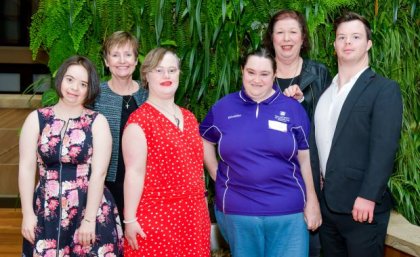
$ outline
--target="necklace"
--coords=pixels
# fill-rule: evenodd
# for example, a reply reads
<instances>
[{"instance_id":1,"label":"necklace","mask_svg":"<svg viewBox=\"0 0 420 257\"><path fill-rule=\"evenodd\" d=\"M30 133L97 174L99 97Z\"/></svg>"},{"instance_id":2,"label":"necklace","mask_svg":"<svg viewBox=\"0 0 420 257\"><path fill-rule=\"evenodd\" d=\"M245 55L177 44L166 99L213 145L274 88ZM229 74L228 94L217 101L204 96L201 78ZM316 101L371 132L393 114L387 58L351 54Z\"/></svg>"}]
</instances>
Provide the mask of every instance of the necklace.
<instances>
[{"instance_id":1,"label":"necklace","mask_svg":"<svg viewBox=\"0 0 420 257\"><path fill-rule=\"evenodd\" d=\"M300 58L297 65L297 66L295 70L295 72L289 84L286 88L290 87L292 84L296 76L300 66ZM280 78L276 76L276 82L279 87L280 87L279 79Z\"/></svg>"},{"instance_id":2,"label":"necklace","mask_svg":"<svg viewBox=\"0 0 420 257\"><path fill-rule=\"evenodd\" d=\"M285 89L291 86L296 77L296 76L292 78L291 79L291 80L289 84ZM280 89L281 89L279 79L280 78L276 77L276 82Z\"/></svg>"},{"instance_id":3,"label":"necklace","mask_svg":"<svg viewBox=\"0 0 420 257\"><path fill-rule=\"evenodd\" d=\"M131 94L129 98L126 102L124 99L124 95L122 99L124 100L123 101L125 104L126 109L127 109L131 106L129 104L132 98L132 96Z\"/></svg>"},{"instance_id":4,"label":"necklace","mask_svg":"<svg viewBox=\"0 0 420 257\"><path fill-rule=\"evenodd\" d=\"M127 110L130 106L130 104L129 104L132 98L133 94L133 87L135 86L134 83L136 82L132 81L121 89L121 87L115 87L113 82L111 79L108 83L109 88L115 93L122 96L123 97L123 101ZM126 101L124 100L124 96L128 90L129 94L130 94L130 98ZM126 88L126 90L123 89Z\"/></svg>"},{"instance_id":5,"label":"necklace","mask_svg":"<svg viewBox=\"0 0 420 257\"><path fill-rule=\"evenodd\" d=\"M168 111L167 110L163 108L159 105L153 102L149 99L147 101L152 105L155 107L157 107L157 109L164 112L169 115L174 117L175 123L178 129L180 125L180 119L176 116L175 112L176 114L176 106L174 102L173 105L173 114Z\"/></svg>"}]
</instances>

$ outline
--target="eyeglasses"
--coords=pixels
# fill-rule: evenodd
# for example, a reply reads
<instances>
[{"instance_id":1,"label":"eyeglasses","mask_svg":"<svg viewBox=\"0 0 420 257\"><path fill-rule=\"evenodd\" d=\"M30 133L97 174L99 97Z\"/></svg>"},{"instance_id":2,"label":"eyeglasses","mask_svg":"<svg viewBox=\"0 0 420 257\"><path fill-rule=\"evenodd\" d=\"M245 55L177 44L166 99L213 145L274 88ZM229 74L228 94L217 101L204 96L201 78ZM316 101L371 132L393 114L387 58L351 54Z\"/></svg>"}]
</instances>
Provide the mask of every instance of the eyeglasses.
<instances>
[{"instance_id":1,"label":"eyeglasses","mask_svg":"<svg viewBox=\"0 0 420 257\"><path fill-rule=\"evenodd\" d=\"M173 75L176 74L179 70L178 68L174 67L165 68L161 67L158 67L154 69L151 71L159 75L164 75L166 71L169 75Z\"/></svg>"}]
</instances>

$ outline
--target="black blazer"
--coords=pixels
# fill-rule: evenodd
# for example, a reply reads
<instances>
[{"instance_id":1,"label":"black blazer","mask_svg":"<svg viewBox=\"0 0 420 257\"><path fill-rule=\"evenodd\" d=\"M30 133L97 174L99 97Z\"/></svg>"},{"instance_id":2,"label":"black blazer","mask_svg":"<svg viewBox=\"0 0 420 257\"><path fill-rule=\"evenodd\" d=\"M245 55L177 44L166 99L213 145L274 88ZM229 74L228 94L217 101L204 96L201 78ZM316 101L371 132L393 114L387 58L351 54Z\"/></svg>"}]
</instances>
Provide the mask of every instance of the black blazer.
<instances>
[{"instance_id":1,"label":"black blazer","mask_svg":"<svg viewBox=\"0 0 420 257\"><path fill-rule=\"evenodd\" d=\"M392 198L387 188L387 184L392 172L396 153L398 148L402 122L402 114L403 110L401 94L398 84L391 80L378 75L368 68L360 76L347 96L338 119L327 164L322 196L320 190L320 173L318 153L315 141L315 129L313 125L311 136L312 145L311 154L311 160L315 185L318 197L324 197L328 207L334 212L350 214L356 198L359 196L376 202L375 212L382 212L392 209Z\"/></svg>"}]
</instances>

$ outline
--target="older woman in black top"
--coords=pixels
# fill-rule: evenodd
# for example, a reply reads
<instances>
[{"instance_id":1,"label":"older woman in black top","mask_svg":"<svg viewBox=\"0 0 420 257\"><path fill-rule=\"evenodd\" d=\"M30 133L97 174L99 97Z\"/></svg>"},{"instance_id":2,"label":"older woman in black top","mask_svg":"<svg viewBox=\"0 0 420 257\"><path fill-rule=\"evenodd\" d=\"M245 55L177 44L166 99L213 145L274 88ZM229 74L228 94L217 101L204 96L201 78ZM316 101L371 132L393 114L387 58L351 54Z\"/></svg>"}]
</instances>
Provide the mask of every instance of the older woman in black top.
<instances>
[{"instance_id":1,"label":"older woman in black top","mask_svg":"<svg viewBox=\"0 0 420 257\"><path fill-rule=\"evenodd\" d=\"M129 116L140 105L146 100L148 94L147 91L139 81L135 81L132 77L137 64L138 50L138 40L128 32L118 31L108 37L103 44L103 55L105 63L111 74L111 79L105 82L100 85L101 92L94 105L94 109L104 115L107 119L109 123L113 139L111 160L108 170L105 184L111 192L116 202L120 215L123 216L124 199L123 196L123 187L125 172L125 167L122 155L121 144L122 131Z\"/></svg>"},{"instance_id":2,"label":"older woman in black top","mask_svg":"<svg viewBox=\"0 0 420 257\"><path fill-rule=\"evenodd\" d=\"M310 45L307 25L305 19L301 13L293 10L281 10L272 16L268 26L264 40L265 47L270 50L276 60L277 67L275 80L285 95L296 98L303 106L312 122L316 103L324 89L330 85L331 79L328 69L323 64L310 60L302 58L302 55L307 53L310 49ZM320 245L318 233L312 232L310 235L310 257L316 257L320 255Z\"/></svg>"},{"instance_id":3,"label":"older woman in black top","mask_svg":"<svg viewBox=\"0 0 420 257\"><path fill-rule=\"evenodd\" d=\"M308 53L310 46L308 30L305 19L301 13L293 10L281 10L272 16L268 26L264 40L265 47L270 50L273 55L276 59L277 68L276 75L276 81L285 94L289 96L293 96L302 103L312 121L315 106L321 93L331 82L331 78L328 70L323 64L310 60L302 58L302 55Z\"/></svg>"}]
</instances>

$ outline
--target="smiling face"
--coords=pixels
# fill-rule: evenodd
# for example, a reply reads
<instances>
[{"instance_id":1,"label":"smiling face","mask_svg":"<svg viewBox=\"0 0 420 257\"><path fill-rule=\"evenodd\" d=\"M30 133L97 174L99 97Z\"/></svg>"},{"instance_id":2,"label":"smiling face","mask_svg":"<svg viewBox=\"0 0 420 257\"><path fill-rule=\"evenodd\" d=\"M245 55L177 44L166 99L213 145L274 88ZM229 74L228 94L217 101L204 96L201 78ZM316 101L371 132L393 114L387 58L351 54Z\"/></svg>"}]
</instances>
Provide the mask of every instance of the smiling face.
<instances>
[{"instance_id":1,"label":"smiling face","mask_svg":"<svg viewBox=\"0 0 420 257\"><path fill-rule=\"evenodd\" d=\"M243 83L245 90L246 94L252 99L257 102L263 101L271 96L274 92L273 88L274 74L273 65L271 60L267 58L254 55L248 56L248 58L242 70L243 76Z\"/></svg>"},{"instance_id":2,"label":"smiling face","mask_svg":"<svg viewBox=\"0 0 420 257\"><path fill-rule=\"evenodd\" d=\"M372 45L371 40L368 40L366 30L364 25L361 21L357 20L351 20L353 21L344 22L340 24L337 28L336 33L336 38L334 44L335 49L339 63L356 64L363 64L368 65L368 52Z\"/></svg>"},{"instance_id":3,"label":"smiling face","mask_svg":"<svg viewBox=\"0 0 420 257\"><path fill-rule=\"evenodd\" d=\"M300 51L303 43L303 39L301 27L299 23L296 19L290 18L285 18L277 21L273 28L273 32L272 36L273 44L277 60L288 60L290 61L295 60L300 57Z\"/></svg>"},{"instance_id":4,"label":"smiling face","mask_svg":"<svg viewBox=\"0 0 420 257\"><path fill-rule=\"evenodd\" d=\"M61 100L69 105L73 105L77 106L79 105L83 105L86 99L88 92L88 83L89 79L87 70L81 65L75 65L68 66L68 68L63 77L61 84L61 96L62 94Z\"/></svg>"},{"instance_id":5,"label":"smiling face","mask_svg":"<svg viewBox=\"0 0 420 257\"><path fill-rule=\"evenodd\" d=\"M178 87L180 71L179 62L178 58L174 54L170 52L166 52L163 57L161 61L157 65L157 66L150 71L146 73L146 78L150 94L159 96L161 98L173 98Z\"/></svg>"},{"instance_id":6,"label":"smiling face","mask_svg":"<svg viewBox=\"0 0 420 257\"><path fill-rule=\"evenodd\" d=\"M135 68L137 64L137 57L133 48L132 44L127 43L122 45L116 45L110 48L110 50L107 54L105 60L106 65L109 69L113 77L124 78L131 77L134 72Z\"/></svg>"}]
</instances>

